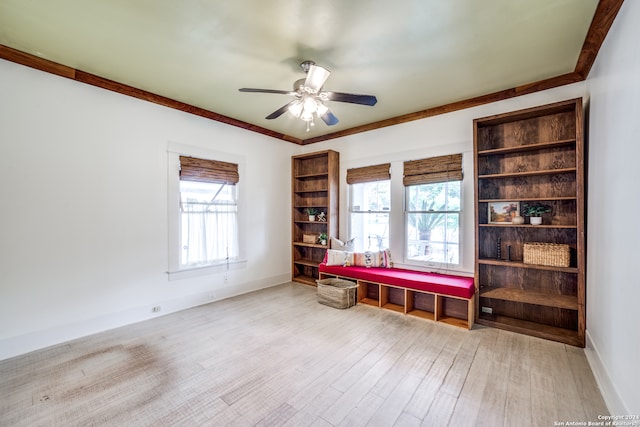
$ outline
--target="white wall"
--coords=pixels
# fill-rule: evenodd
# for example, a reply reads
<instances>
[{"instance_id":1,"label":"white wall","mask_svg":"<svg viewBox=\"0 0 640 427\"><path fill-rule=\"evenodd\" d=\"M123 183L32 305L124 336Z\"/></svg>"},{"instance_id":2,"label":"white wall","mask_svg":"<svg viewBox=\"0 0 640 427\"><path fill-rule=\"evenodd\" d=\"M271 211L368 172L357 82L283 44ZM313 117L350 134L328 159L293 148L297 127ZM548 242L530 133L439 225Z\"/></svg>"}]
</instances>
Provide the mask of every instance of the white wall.
<instances>
[{"instance_id":1,"label":"white wall","mask_svg":"<svg viewBox=\"0 0 640 427\"><path fill-rule=\"evenodd\" d=\"M243 292L288 281L290 277L290 174L290 156L298 149L295 145L41 72L0 59L0 269L0 360L98 331L119 326ZM226 284L223 272L180 280L168 280L167 149L171 143L224 153L240 160L240 201L243 212L241 232L245 239L247 263L229 272ZM151 307L160 305L161 313L152 313Z\"/></svg>"},{"instance_id":2,"label":"white wall","mask_svg":"<svg viewBox=\"0 0 640 427\"><path fill-rule=\"evenodd\" d=\"M638 319L638 308L640 304L640 280L633 265L640 257L640 227L636 218L640 205L638 185L640 180L640 53L638 42L640 38L640 1L627 1L623 5L601 49L587 81L591 96L589 130L589 140L587 289L587 355L596 375L610 410L615 414L640 414L640 323Z\"/></svg>"}]
</instances>

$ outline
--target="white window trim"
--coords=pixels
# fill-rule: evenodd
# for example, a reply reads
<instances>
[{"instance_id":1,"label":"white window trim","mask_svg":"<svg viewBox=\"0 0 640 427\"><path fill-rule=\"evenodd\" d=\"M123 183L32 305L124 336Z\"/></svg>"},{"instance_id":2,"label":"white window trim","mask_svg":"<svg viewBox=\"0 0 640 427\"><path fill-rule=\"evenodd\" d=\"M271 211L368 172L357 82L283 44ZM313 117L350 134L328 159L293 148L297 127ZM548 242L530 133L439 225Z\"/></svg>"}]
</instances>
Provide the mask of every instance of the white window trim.
<instances>
[{"instance_id":1,"label":"white window trim","mask_svg":"<svg viewBox=\"0 0 640 427\"><path fill-rule=\"evenodd\" d=\"M216 160L238 164L238 170L241 181L243 175L245 161L244 157L173 142L169 142L167 150L167 207L168 229L168 268L167 273L169 280L177 280L185 278L207 275L224 273L227 269L236 270L245 266L247 262L246 255L246 248L243 231L246 227L246 217L243 213L243 194L239 187L242 181L236 184L237 188L239 257L233 260L218 262L206 265L194 267L181 267L180 262L180 180L179 176L180 166L179 156L188 156L211 160Z\"/></svg>"}]
</instances>

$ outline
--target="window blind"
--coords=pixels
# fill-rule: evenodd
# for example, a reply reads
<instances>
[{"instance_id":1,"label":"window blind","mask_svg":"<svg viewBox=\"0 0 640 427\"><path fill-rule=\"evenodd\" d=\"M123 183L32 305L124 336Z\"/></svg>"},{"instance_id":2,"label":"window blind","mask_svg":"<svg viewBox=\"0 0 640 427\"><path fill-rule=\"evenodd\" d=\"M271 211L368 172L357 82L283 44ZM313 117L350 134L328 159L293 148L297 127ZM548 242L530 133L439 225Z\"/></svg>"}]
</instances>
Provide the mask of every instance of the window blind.
<instances>
[{"instance_id":1,"label":"window blind","mask_svg":"<svg viewBox=\"0 0 640 427\"><path fill-rule=\"evenodd\" d=\"M180 180L215 183L234 184L239 182L238 164L190 157L180 156Z\"/></svg>"},{"instance_id":2,"label":"window blind","mask_svg":"<svg viewBox=\"0 0 640 427\"><path fill-rule=\"evenodd\" d=\"M384 164L348 169L346 178L347 184L353 184L377 181L390 179L390 163L386 163Z\"/></svg>"},{"instance_id":3,"label":"window blind","mask_svg":"<svg viewBox=\"0 0 640 427\"><path fill-rule=\"evenodd\" d=\"M405 186L435 183L451 181L458 181L463 179L462 162L462 153L409 161L404 162L404 172L403 183Z\"/></svg>"}]
</instances>

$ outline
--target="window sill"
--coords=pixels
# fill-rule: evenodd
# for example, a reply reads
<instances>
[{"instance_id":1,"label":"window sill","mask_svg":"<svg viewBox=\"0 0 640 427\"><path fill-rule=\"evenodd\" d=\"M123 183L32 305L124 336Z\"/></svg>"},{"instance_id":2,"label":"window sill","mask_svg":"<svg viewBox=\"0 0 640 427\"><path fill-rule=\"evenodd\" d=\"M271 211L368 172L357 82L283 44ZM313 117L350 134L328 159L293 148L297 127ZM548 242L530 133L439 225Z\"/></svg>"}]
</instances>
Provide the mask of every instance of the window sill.
<instances>
[{"instance_id":1,"label":"window sill","mask_svg":"<svg viewBox=\"0 0 640 427\"><path fill-rule=\"evenodd\" d=\"M229 270L237 270L245 267L247 260L232 260L234 261L224 262L197 267L189 267L174 271L168 271L167 273L169 281L179 280L188 278L222 273L227 270L227 265L229 266Z\"/></svg>"}]
</instances>

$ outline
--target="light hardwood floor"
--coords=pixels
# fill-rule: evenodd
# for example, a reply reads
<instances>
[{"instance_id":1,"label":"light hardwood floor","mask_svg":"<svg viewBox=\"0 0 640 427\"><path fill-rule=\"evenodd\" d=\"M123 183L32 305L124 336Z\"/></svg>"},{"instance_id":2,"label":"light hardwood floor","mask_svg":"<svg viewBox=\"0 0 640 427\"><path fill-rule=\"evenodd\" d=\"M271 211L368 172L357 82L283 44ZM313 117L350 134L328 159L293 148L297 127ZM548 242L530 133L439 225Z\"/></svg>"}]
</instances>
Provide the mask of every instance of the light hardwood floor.
<instances>
[{"instance_id":1,"label":"light hardwood floor","mask_svg":"<svg viewBox=\"0 0 640 427\"><path fill-rule=\"evenodd\" d=\"M286 284L94 335L0 362L0 426L85 426L89 425L280 426L477 426L553 426L555 421L596 421L599 414L608 414L582 349L481 326L469 331L360 305L341 311L316 303L315 288L299 284Z\"/></svg>"}]
</instances>

